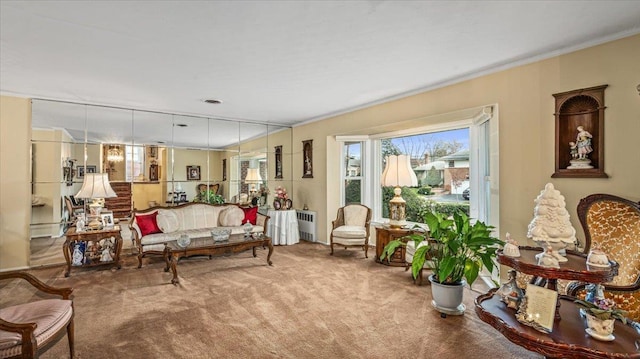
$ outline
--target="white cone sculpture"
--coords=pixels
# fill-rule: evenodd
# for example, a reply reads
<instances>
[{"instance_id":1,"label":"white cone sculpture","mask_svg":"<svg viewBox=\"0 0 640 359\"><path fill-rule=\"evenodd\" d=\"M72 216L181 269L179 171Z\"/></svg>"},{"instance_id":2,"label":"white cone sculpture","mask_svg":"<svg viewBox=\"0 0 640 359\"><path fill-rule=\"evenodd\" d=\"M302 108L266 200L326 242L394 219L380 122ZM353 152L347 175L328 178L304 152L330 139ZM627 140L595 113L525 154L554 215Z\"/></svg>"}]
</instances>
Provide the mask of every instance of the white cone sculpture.
<instances>
[{"instance_id":1,"label":"white cone sculpture","mask_svg":"<svg viewBox=\"0 0 640 359\"><path fill-rule=\"evenodd\" d=\"M568 244L577 242L575 235L576 231L571 224L569 214L566 208L565 198L554 187L551 183L547 183L536 199L535 198L534 217L528 227L527 237L532 239L538 245L543 248L552 247L554 253L560 253L557 255L559 262L565 262L568 260L561 255L566 255L565 248Z\"/></svg>"}]
</instances>

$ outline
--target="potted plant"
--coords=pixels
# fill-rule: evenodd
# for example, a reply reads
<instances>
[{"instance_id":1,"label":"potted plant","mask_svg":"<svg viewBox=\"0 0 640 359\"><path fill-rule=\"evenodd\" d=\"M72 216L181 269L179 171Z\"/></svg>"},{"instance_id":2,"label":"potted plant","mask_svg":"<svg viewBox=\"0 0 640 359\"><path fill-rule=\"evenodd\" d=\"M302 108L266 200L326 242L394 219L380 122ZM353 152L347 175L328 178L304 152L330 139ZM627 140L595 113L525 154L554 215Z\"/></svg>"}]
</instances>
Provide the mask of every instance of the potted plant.
<instances>
[{"instance_id":1,"label":"potted plant","mask_svg":"<svg viewBox=\"0 0 640 359\"><path fill-rule=\"evenodd\" d=\"M429 228L429 236L413 235L408 239L416 241L416 249L412 264L412 273L414 278L418 277L426 261L430 261L433 268L433 273L429 278L432 284L433 304L436 309L445 314L463 314L462 295L465 283L472 284L477 278L481 269L485 266L491 273L495 264L496 252L504 242L491 235L493 227L479 221L472 225L468 216L462 212L455 212L452 220L440 213L430 213L425 214L425 222ZM392 255L396 248L405 244L401 238L388 243L383 250L381 258ZM428 245L418 246L419 242L428 239Z\"/></svg>"}]
</instances>

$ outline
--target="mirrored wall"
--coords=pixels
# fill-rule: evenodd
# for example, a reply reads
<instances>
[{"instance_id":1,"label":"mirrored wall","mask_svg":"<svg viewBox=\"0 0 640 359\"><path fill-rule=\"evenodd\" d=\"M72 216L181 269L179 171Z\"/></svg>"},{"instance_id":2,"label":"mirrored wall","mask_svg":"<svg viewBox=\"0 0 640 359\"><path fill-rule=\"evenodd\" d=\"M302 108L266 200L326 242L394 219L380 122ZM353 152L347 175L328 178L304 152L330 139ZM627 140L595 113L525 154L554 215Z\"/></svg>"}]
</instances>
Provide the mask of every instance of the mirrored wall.
<instances>
[{"instance_id":1,"label":"mirrored wall","mask_svg":"<svg viewBox=\"0 0 640 359\"><path fill-rule=\"evenodd\" d=\"M129 218L133 209L143 209L154 206L170 206L198 200L199 189L208 188L230 203L252 202L266 210L272 202L274 190L277 186L292 187L292 129L288 127L274 125L108 107L33 99L32 104L32 136L31 147L32 169L32 205L31 238L61 238L73 217L74 205L81 205L74 195L79 191L86 173L108 173L109 181L119 197L106 200L105 207L121 220ZM275 148L280 150L279 159L281 169L276 180Z\"/></svg>"}]
</instances>

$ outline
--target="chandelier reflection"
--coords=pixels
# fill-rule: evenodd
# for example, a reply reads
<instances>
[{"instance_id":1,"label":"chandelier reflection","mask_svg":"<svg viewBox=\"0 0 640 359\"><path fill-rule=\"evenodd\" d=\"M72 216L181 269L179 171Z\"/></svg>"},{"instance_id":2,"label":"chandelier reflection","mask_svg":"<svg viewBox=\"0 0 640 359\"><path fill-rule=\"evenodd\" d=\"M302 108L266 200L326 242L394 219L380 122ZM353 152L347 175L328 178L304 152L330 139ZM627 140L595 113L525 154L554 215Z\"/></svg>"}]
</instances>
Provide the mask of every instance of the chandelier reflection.
<instances>
[{"instance_id":1,"label":"chandelier reflection","mask_svg":"<svg viewBox=\"0 0 640 359\"><path fill-rule=\"evenodd\" d=\"M116 145L109 145L109 148L107 154L107 161L112 162L120 162L124 160L123 154L120 148L120 146Z\"/></svg>"}]
</instances>

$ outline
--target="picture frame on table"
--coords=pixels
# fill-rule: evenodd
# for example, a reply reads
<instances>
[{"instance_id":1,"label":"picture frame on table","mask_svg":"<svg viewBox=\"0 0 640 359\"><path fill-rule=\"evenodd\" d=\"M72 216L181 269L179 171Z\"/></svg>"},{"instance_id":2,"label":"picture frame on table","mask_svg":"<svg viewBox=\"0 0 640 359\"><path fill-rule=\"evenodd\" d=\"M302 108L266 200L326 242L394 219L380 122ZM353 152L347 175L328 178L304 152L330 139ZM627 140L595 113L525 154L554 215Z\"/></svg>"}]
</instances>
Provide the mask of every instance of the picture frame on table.
<instances>
[{"instance_id":1,"label":"picture frame on table","mask_svg":"<svg viewBox=\"0 0 640 359\"><path fill-rule=\"evenodd\" d=\"M102 213L101 216L102 222L104 227L109 228L113 227L114 225L114 221L113 214L112 212L110 213Z\"/></svg>"},{"instance_id":2,"label":"picture frame on table","mask_svg":"<svg viewBox=\"0 0 640 359\"><path fill-rule=\"evenodd\" d=\"M190 165L186 166L187 174L187 180L200 180L201 178L201 173L200 166Z\"/></svg>"}]
</instances>

